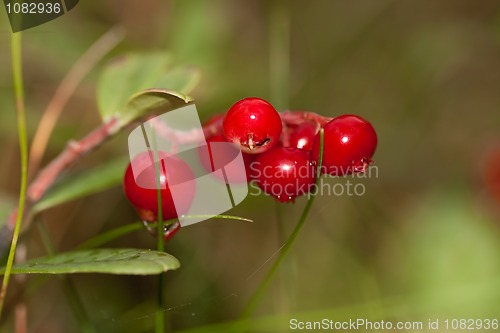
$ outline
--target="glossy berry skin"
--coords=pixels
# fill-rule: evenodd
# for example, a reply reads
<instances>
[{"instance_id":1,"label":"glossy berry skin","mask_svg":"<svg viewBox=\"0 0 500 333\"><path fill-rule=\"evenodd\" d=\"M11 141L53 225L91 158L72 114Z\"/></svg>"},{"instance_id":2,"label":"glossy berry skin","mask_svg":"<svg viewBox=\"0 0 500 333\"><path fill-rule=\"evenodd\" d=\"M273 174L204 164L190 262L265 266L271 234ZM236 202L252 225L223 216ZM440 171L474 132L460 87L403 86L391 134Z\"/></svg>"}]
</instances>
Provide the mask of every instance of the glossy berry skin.
<instances>
[{"instance_id":1,"label":"glossy berry skin","mask_svg":"<svg viewBox=\"0 0 500 333\"><path fill-rule=\"evenodd\" d=\"M293 202L297 196L303 195L310 191L315 181L314 170L309 152L305 150L291 147L276 147L258 156L251 167L252 171L252 175L259 187L267 194L273 196L280 202Z\"/></svg>"},{"instance_id":2,"label":"glossy berry skin","mask_svg":"<svg viewBox=\"0 0 500 333\"><path fill-rule=\"evenodd\" d=\"M307 121L293 129L290 135L289 141L290 147L294 147L300 149L311 150L313 146L314 140L319 130L319 124L315 122L311 121Z\"/></svg>"},{"instance_id":3,"label":"glossy berry skin","mask_svg":"<svg viewBox=\"0 0 500 333\"><path fill-rule=\"evenodd\" d=\"M127 167L124 177L124 191L127 198L134 207L145 224L158 221L158 197L156 171L153 152L146 152L137 156ZM164 162L165 168L160 167L160 177L162 205L162 216L164 221L177 218L179 214L183 214L187 213L194 197L195 189L195 182L189 182L182 200L178 202L177 211L172 197L170 186L181 183L187 182L194 179L194 175L187 163L175 157L170 156L163 152L158 152L159 159ZM180 227L178 222L167 227L164 234L165 239L173 235ZM139 173L134 178L134 170ZM134 164L134 169L133 171L132 164Z\"/></svg>"},{"instance_id":4,"label":"glossy berry skin","mask_svg":"<svg viewBox=\"0 0 500 333\"><path fill-rule=\"evenodd\" d=\"M368 121L358 116L347 114L334 118L324 126L324 150L322 166L322 172L335 176L340 176L349 174L353 172L363 172L372 161L371 159L376 149L377 143L377 136L374 128ZM313 159L317 162L319 157L320 145L320 137L318 133L314 141L312 152Z\"/></svg>"},{"instance_id":5,"label":"glossy berry skin","mask_svg":"<svg viewBox=\"0 0 500 333\"><path fill-rule=\"evenodd\" d=\"M242 151L249 154L258 154L267 151L276 145L280 138L282 130L282 124L281 119L278 113L271 104L261 98L250 97L241 100L233 105L226 113L223 123L223 132L226 139L241 146Z\"/></svg>"}]
</instances>

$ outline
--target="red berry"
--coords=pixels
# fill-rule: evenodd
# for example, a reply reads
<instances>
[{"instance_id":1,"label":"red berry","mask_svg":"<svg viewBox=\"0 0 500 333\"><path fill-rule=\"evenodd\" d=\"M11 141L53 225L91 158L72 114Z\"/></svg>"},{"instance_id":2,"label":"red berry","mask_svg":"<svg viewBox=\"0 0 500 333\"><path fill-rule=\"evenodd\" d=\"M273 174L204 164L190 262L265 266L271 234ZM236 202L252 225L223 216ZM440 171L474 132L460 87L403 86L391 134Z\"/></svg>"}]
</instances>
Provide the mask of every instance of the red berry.
<instances>
[{"instance_id":1,"label":"red berry","mask_svg":"<svg viewBox=\"0 0 500 333\"><path fill-rule=\"evenodd\" d=\"M174 156L170 156L163 152L158 152L160 163L159 167L162 204L162 216L164 221L177 218L180 215L187 213L194 197L195 188L194 177L193 173L187 163ZM139 154L127 167L124 178L124 189L126 196L138 213L142 220L146 223L156 222L158 219L158 197L156 171L154 160L154 153L152 151ZM177 202L177 206L174 205L170 187L171 186L189 181L187 188L181 201ZM176 222L165 229L165 238L170 237L173 233L179 229L180 225ZM134 170L136 174L134 178Z\"/></svg>"},{"instance_id":2,"label":"red berry","mask_svg":"<svg viewBox=\"0 0 500 333\"><path fill-rule=\"evenodd\" d=\"M276 147L258 156L252 166L252 177L256 180L257 184L266 194L274 196L279 202L285 202L294 201L296 197L309 192L314 184L315 178L315 174L310 155L308 151L291 147Z\"/></svg>"},{"instance_id":3,"label":"red berry","mask_svg":"<svg viewBox=\"0 0 500 333\"><path fill-rule=\"evenodd\" d=\"M312 148L315 137L319 130L319 124L311 121L307 121L292 130L289 141L291 147L295 147L299 149L311 150Z\"/></svg>"},{"instance_id":4,"label":"red berry","mask_svg":"<svg viewBox=\"0 0 500 333\"><path fill-rule=\"evenodd\" d=\"M364 171L367 165L372 162L371 159L375 151L377 144L377 135L372 125L364 119L355 115L343 115L333 119L324 126L324 151L322 165L322 171L334 176L341 175L346 175L355 172ZM318 162L320 146L320 138L318 133L314 141L312 152L312 158Z\"/></svg>"},{"instance_id":5,"label":"red berry","mask_svg":"<svg viewBox=\"0 0 500 333\"><path fill-rule=\"evenodd\" d=\"M236 169L230 164L236 157L240 151L236 146L229 144L223 135L215 135L206 139L207 145L210 145L210 150L205 146L199 147L199 154L200 160L203 166L208 172L212 172L223 167L225 168L226 174L231 182L242 183L250 181L250 164L254 159L255 155L247 154L242 151L242 155L246 172L245 176L241 171ZM221 147L210 143L224 142L228 144ZM214 174L223 181L225 181L220 173Z\"/></svg>"},{"instance_id":6,"label":"red berry","mask_svg":"<svg viewBox=\"0 0 500 333\"><path fill-rule=\"evenodd\" d=\"M246 153L255 154L262 153L272 148L279 140L282 129L282 124L281 119L278 113L270 103L260 98L250 97L241 100L232 106L225 115L223 126L224 135L229 142L233 142L241 146L242 151Z\"/></svg>"},{"instance_id":7,"label":"red berry","mask_svg":"<svg viewBox=\"0 0 500 333\"><path fill-rule=\"evenodd\" d=\"M209 137L217 135L223 135L222 124L223 124L224 116L223 114L216 114L206 121L203 125L204 132L206 137Z\"/></svg>"}]
</instances>

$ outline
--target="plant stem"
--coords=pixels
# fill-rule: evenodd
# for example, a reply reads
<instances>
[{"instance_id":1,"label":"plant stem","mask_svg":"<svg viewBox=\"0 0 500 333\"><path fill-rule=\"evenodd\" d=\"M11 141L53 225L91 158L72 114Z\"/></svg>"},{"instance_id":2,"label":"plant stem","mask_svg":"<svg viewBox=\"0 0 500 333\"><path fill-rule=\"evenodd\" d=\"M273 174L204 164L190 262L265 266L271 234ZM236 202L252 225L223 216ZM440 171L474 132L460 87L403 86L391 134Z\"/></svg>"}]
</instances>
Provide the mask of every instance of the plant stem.
<instances>
[{"instance_id":1,"label":"plant stem","mask_svg":"<svg viewBox=\"0 0 500 333\"><path fill-rule=\"evenodd\" d=\"M317 193L316 191L315 193L311 193L306 205L298 222L282 249L280 253L268 273L263 280L245 308L242 313L241 318L246 319L252 314L264 295L273 278L284 259L286 258L306 221ZM316 180L315 185L318 186L323 157L324 132L322 128L319 133L320 137L320 151L317 169Z\"/></svg>"},{"instance_id":2,"label":"plant stem","mask_svg":"<svg viewBox=\"0 0 500 333\"><path fill-rule=\"evenodd\" d=\"M323 126L334 118L329 117L325 117L313 112L303 111L285 111L280 113L280 116L283 122L288 125L301 125L304 121L309 120L314 121Z\"/></svg>"},{"instance_id":3,"label":"plant stem","mask_svg":"<svg viewBox=\"0 0 500 333\"><path fill-rule=\"evenodd\" d=\"M292 291L289 287L293 284L294 276L290 275L293 271L294 257L289 257L284 261L280 271L279 277L278 277L280 281L279 296L277 303L281 312L287 312L290 302L293 297ZM283 243L286 239L286 229L283 217L283 215L280 202L275 201L275 207L278 233L277 238L278 246L282 246Z\"/></svg>"},{"instance_id":4,"label":"plant stem","mask_svg":"<svg viewBox=\"0 0 500 333\"><path fill-rule=\"evenodd\" d=\"M133 232L143 229L144 227L143 223L139 221L122 226L116 228L100 234L88 240L77 246L75 250L79 250L92 249L109 242L120 237ZM215 219L228 219L237 221L252 222L252 220L236 216L224 215L218 215L214 216L210 215L187 215L182 217L186 219L191 218L196 218L205 217ZM163 225L170 225L178 221L177 219L172 219L163 222ZM157 227L156 223L150 223L151 228L155 228Z\"/></svg>"},{"instance_id":5,"label":"plant stem","mask_svg":"<svg viewBox=\"0 0 500 333\"><path fill-rule=\"evenodd\" d=\"M90 47L75 63L59 85L47 106L43 114L38 127L34 135L31 146L29 160L29 176L34 175L38 169L39 165L44 153L51 134L62 111L72 95L85 76L91 71L102 58L122 40L125 34L123 28L115 26L108 31L95 42Z\"/></svg>"},{"instance_id":6,"label":"plant stem","mask_svg":"<svg viewBox=\"0 0 500 333\"><path fill-rule=\"evenodd\" d=\"M164 225L162 207L162 197L161 190L162 188L160 179L162 172L165 178L167 176L162 162L159 158L156 141L156 136L154 133L154 126L153 128L152 143L154 156L157 191L158 209L157 232L157 251L164 252L164 241L163 237L164 233ZM158 333L163 333L165 330L165 315L164 308L165 310L164 293L164 274L160 272L158 279L158 293L157 306L155 332Z\"/></svg>"},{"instance_id":7,"label":"plant stem","mask_svg":"<svg viewBox=\"0 0 500 333\"><path fill-rule=\"evenodd\" d=\"M113 118L111 120L103 124L79 141L70 141L66 146L62 153L46 166L38 175L29 186L27 194L31 203L38 201L55 181L60 174L82 156L102 145L102 143L111 137L117 130L117 120Z\"/></svg>"},{"instance_id":8,"label":"plant stem","mask_svg":"<svg viewBox=\"0 0 500 333\"><path fill-rule=\"evenodd\" d=\"M100 234L95 237L88 240L78 246L75 250L81 250L92 249L109 242L120 237L129 233L143 229L145 227L139 222L136 222L122 226L116 228Z\"/></svg>"},{"instance_id":9,"label":"plant stem","mask_svg":"<svg viewBox=\"0 0 500 333\"><path fill-rule=\"evenodd\" d=\"M290 39L291 17L289 7L282 0L272 1L269 19L269 58L270 98L274 106L279 110L286 110L289 108L290 94L290 56ZM289 304L293 298L293 289L288 287L293 284L294 278L294 258L290 257L284 261L279 274L280 286L277 297L277 305L280 312L287 312ZM286 239L286 230L280 203L275 202L275 207L278 233L277 238L278 246L281 246ZM283 121L282 135L281 136L282 142L285 147L289 146L289 132L287 123Z\"/></svg>"},{"instance_id":10,"label":"plant stem","mask_svg":"<svg viewBox=\"0 0 500 333\"><path fill-rule=\"evenodd\" d=\"M66 169L77 161L84 155L97 148L115 135L123 129L123 125L119 123L117 118L111 118L79 141L70 141L62 152L46 166L42 169L28 187L26 199L26 217L24 223L29 224L32 215L29 209L41 199L46 192ZM314 120L321 124L328 122L332 118L326 118L312 112L294 111L296 112L288 111L280 114L284 123L290 125L296 125L301 123L305 120ZM0 229L0 235L11 235L16 224L18 207L11 212L7 222ZM177 138L180 142L186 142L195 138L197 140L198 136L191 133L176 132ZM216 123L202 129L204 133L211 133L221 125ZM8 246L0 240L0 253ZM169 130L164 128L159 128L160 132L164 131Z\"/></svg>"},{"instance_id":11,"label":"plant stem","mask_svg":"<svg viewBox=\"0 0 500 333\"><path fill-rule=\"evenodd\" d=\"M46 192L66 169L77 161L86 154L99 147L105 142L117 134L123 127L116 118L111 118L91 132L79 141L70 141L62 152L38 173L36 177L30 184L27 190L27 213L29 213L30 208L40 200ZM199 136L203 135L201 130L198 136L191 132L173 131L165 127L158 129L162 131L168 131L169 135L175 134L180 142L197 142ZM11 234L15 226L17 213L18 209L16 208L11 213L6 224L0 227L0 234ZM215 125L203 128L203 131L213 131ZM5 247L0 242L0 252ZM28 223L31 215L28 214L26 223Z\"/></svg>"},{"instance_id":12,"label":"plant stem","mask_svg":"<svg viewBox=\"0 0 500 333\"><path fill-rule=\"evenodd\" d=\"M65 149L40 172L27 189L25 197L27 201L26 206L27 219L26 223L29 223L30 217L30 209L46 192L55 182L61 173L85 154L95 149L117 132L117 120L112 118L107 123L103 124L89 134L80 141L70 141L67 145ZM21 209L20 205L10 213L7 223L1 227L1 233L11 233L15 227L18 214ZM0 244L0 250L4 247Z\"/></svg>"},{"instance_id":13,"label":"plant stem","mask_svg":"<svg viewBox=\"0 0 500 333\"><path fill-rule=\"evenodd\" d=\"M26 197L27 183L28 157L27 135L24 99L24 90L22 74L21 33L13 33L11 39L11 52L13 76L14 91L16 103L18 132L21 158L21 180L19 200L19 208L13 234L4 277L0 293L0 319L2 313L11 273L12 266L13 264L22 221Z\"/></svg>"}]
</instances>

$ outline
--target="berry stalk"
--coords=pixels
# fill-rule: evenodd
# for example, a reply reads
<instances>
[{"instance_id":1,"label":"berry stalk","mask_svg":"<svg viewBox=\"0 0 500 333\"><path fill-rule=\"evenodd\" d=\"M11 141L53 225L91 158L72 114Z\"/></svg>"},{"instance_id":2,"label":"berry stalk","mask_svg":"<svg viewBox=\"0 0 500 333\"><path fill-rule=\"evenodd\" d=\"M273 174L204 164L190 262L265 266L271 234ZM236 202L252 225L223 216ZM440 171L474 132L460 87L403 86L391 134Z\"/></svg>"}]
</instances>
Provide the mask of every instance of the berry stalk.
<instances>
[{"instance_id":1,"label":"berry stalk","mask_svg":"<svg viewBox=\"0 0 500 333\"><path fill-rule=\"evenodd\" d=\"M298 222L294 229L282 248L280 253L260 285L244 309L241 316L243 320L248 318L253 312L258 305L272 281L278 269L285 258L286 258L295 242L307 219L317 194L312 193L308 200L306 205ZM315 184L318 185L320 177L320 173L323 157L324 132L322 128L319 133L320 143L320 148L321 146L318 162Z\"/></svg>"}]
</instances>

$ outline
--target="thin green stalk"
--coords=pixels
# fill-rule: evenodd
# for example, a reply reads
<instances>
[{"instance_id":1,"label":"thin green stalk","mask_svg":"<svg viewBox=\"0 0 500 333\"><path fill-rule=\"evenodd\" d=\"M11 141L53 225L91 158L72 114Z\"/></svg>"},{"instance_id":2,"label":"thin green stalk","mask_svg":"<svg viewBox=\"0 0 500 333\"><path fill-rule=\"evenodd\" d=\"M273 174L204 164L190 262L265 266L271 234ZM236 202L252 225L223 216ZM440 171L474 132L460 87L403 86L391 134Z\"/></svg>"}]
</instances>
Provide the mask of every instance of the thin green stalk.
<instances>
[{"instance_id":1,"label":"thin green stalk","mask_svg":"<svg viewBox=\"0 0 500 333\"><path fill-rule=\"evenodd\" d=\"M145 227L141 223L137 222L133 222L135 223L128 224L108 231L86 241L78 246L76 250L92 249L102 245L129 233L143 229Z\"/></svg>"},{"instance_id":2,"label":"thin green stalk","mask_svg":"<svg viewBox=\"0 0 500 333\"><path fill-rule=\"evenodd\" d=\"M246 319L252 314L264 295L278 269L283 261L287 256L291 249L305 223L313 204L317 191L311 194L298 222L282 249L279 255L273 264L267 275L265 277L241 314L242 319ZM324 132L322 128L319 133L320 137L320 151L315 184L316 186L316 191L319 183L321 167L323 159Z\"/></svg>"},{"instance_id":3,"label":"thin green stalk","mask_svg":"<svg viewBox=\"0 0 500 333\"><path fill-rule=\"evenodd\" d=\"M163 233L164 225L163 221L162 204L161 186L160 175L160 161L157 148L156 141L156 136L153 130L152 141L154 153L155 167L157 190L158 210L157 233L157 251L164 252L164 244ZM156 312L156 318L155 333L163 333L165 330L165 315L164 308L165 310L164 289L164 274L160 273L158 279L158 308Z\"/></svg>"},{"instance_id":4,"label":"thin green stalk","mask_svg":"<svg viewBox=\"0 0 500 333\"><path fill-rule=\"evenodd\" d=\"M254 221L250 219L237 216L227 215L220 215L200 214L193 214L191 215L183 215L182 218L185 219L197 219L201 218L210 219L227 219L231 220L248 222L252 223ZM167 221L167 223L169 222L171 221Z\"/></svg>"},{"instance_id":5,"label":"thin green stalk","mask_svg":"<svg viewBox=\"0 0 500 333\"><path fill-rule=\"evenodd\" d=\"M277 299L277 304L280 312L284 313L289 311L289 307L292 303L295 297L294 292L292 287L296 279L294 267L295 263L295 258L291 256L284 260L281 267L278 279L280 280L279 297ZM275 204L276 217L278 230L277 241L279 247L286 241L287 237L285 221L284 221L282 209L282 204L276 201Z\"/></svg>"},{"instance_id":6,"label":"thin green stalk","mask_svg":"<svg viewBox=\"0 0 500 333\"><path fill-rule=\"evenodd\" d=\"M156 136L154 132L154 128L153 127L152 137L152 141L154 156L155 168L155 172L157 191L158 216L157 227L157 250L164 253L164 241L163 237L164 231L163 232L164 225L162 207L162 201L160 173L161 163L157 149Z\"/></svg>"},{"instance_id":7,"label":"thin green stalk","mask_svg":"<svg viewBox=\"0 0 500 333\"><path fill-rule=\"evenodd\" d=\"M143 223L139 221L132 223L126 225L115 228L108 231L100 234L88 240L77 246L75 250L83 250L96 248L113 240L130 233L144 229ZM237 221L253 222L252 220L245 218L236 216L224 215L218 215L214 216L210 215L196 214L198 215L187 215L183 216L183 219L196 219L201 218L224 219L236 220ZM163 226L172 224L178 221L177 219L172 219L163 222ZM153 228L157 227L156 223L151 223L149 227Z\"/></svg>"},{"instance_id":8,"label":"thin green stalk","mask_svg":"<svg viewBox=\"0 0 500 333\"><path fill-rule=\"evenodd\" d=\"M8 287L13 263L22 222L26 197L27 183L28 157L28 151L24 95L24 90L22 74L21 44L21 32L12 34L11 40L11 51L14 91L16 103L18 132L21 158L21 182L19 200L19 207L8 258L4 277L0 294L0 319L1 317L4 303Z\"/></svg>"}]
</instances>

